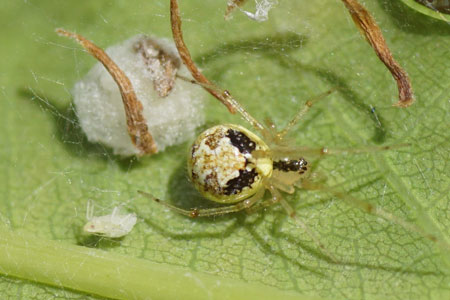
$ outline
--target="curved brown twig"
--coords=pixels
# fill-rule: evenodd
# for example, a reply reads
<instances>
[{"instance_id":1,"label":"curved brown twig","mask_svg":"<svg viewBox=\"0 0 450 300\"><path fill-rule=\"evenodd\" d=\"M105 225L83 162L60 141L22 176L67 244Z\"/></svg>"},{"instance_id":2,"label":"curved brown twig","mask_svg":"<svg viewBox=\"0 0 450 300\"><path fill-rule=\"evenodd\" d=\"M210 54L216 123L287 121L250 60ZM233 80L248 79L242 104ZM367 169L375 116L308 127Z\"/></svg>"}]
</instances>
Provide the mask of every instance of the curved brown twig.
<instances>
[{"instance_id":1,"label":"curved brown twig","mask_svg":"<svg viewBox=\"0 0 450 300\"><path fill-rule=\"evenodd\" d=\"M231 18L231 14L235 9L244 5L247 0L230 0L232 1L228 1L226 11L224 16L225 20L227 20Z\"/></svg>"},{"instance_id":2,"label":"curved brown twig","mask_svg":"<svg viewBox=\"0 0 450 300\"><path fill-rule=\"evenodd\" d=\"M231 113L235 113L235 110L230 104L228 99L231 97L228 92L222 90L216 86L211 82L202 74L193 61L185 43L184 44L183 36L181 28L181 21L178 4L177 0L171 0L170 3L171 25L174 41L178 50L180 56L182 60L191 73L195 80L202 85L202 87L226 106Z\"/></svg>"},{"instance_id":3,"label":"curved brown twig","mask_svg":"<svg viewBox=\"0 0 450 300\"><path fill-rule=\"evenodd\" d=\"M128 132L134 145L139 149L141 155L152 154L158 152L156 144L148 129L146 121L143 115L143 107L141 102L137 98L130 80L111 58L100 48L79 34L69 32L63 29L56 29L56 32L60 35L73 38L93 56L102 63L118 85L122 98L126 115Z\"/></svg>"},{"instance_id":4,"label":"curved brown twig","mask_svg":"<svg viewBox=\"0 0 450 300\"><path fill-rule=\"evenodd\" d=\"M342 1L350 13L353 20L360 31L374 50L379 58L389 70L397 83L399 94L399 101L393 105L395 106L402 107L409 107L414 101L414 97L410 81L408 75L394 59L388 47L380 29L371 15L357 0L342 0Z\"/></svg>"}]
</instances>

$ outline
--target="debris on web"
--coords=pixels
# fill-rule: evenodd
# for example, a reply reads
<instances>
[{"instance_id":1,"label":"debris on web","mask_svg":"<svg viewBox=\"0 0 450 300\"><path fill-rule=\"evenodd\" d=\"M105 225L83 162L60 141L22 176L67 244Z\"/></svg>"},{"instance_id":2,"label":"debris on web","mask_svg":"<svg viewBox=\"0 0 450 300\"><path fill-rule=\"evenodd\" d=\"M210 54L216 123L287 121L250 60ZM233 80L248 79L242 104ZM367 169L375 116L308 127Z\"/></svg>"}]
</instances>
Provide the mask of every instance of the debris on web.
<instances>
[{"instance_id":1,"label":"debris on web","mask_svg":"<svg viewBox=\"0 0 450 300\"><path fill-rule=\"evenodd\" d=\"M263 22L268 20L268 13L274 6L278 4L278 0L255 0L255 11L254 13L245 10L240 7L247 1L245 0L231 0L228 2L227 11L224 18L228 19L231 18L231 13L235 8L239 8L247 17L258 22Z\"/></svg>"},{"instance_id":2,"label":"debris on web","mask_svg":"<svg viewBox=\"0 0 450 300\"><path fill-rule=\"evenodd\" d=\"M260 1L256 0L256 9L255 13L253 13L241 9L242 12L252 19L259 22L263 22L268 20L268 14L271 9L277 4L277 0L264 0Z\"/></svg>"}]
</instances>

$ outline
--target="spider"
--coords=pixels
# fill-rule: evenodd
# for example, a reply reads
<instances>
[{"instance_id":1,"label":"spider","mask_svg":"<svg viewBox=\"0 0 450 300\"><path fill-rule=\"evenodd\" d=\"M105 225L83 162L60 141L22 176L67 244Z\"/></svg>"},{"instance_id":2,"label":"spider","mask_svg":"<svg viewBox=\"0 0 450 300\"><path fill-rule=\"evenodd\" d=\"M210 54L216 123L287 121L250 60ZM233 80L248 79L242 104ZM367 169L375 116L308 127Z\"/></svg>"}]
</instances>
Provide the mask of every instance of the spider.
<instances>
[{"instance_id":1,"label":"spider","mask_svg":"<svg viewBox=\"0 0 450 300\"><path fill-rule=\"evenodd\" d=\"M184 79L200 85L226 106L231 113L238 112L260 136L240 125L230 124L217 125L201 133L191 146L188 158L188 175L195 188L207 199L224 205L219 207L183 209L161 200L146 192L138 191L140 193L178 213L192 218L216 216L242 211L250 213L279 203L287 213L291 217L310 235L314 242L328 254L319 240L296 215L294 208L283 198L282 192L293 194L297 188L308 190L319 190L327 192L368 213L378 216L417 233L430 240L438 242L436 237L380 208L322 184L316 178L317 174L310 172L308 162L305 157L310 155L319 156L335 154L368 152L389 150L406 145L371 147L356 149L315 149L290 145L287 135L317 101L332 93L335 88L305 102L284 129L280 130L269 120L264 125L257 120L240 105L227 90L223 90L209 81L195 65L183 40L180 15L177 0L171 0L171 23L174 40L181 58L191 73L194 80ZM57 33L74 38L104 65L114 78L121 92L125 107L132 105L139 111L139 102L127 77L120 69L102 50L80 35L59 29ZM127 116L130 135L133 141L144 149L151 144L151 137L146 128L142 126L142 117L133 118L132 110ZM267 199L263 198L267 189L272 197Z\"/></svg>"}]
</instances>

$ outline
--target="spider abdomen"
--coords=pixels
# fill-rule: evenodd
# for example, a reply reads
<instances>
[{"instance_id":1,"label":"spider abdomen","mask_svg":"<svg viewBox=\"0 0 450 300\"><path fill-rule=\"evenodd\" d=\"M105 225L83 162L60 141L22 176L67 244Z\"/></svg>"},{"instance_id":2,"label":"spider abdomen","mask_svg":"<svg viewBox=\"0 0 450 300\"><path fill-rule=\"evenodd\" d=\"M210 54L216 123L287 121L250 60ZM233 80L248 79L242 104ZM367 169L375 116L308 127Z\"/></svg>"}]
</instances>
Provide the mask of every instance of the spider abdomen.
<instances>
[{"instance_id":1,"label":"spider abdomen","mask_svg":"<svg viewBox=\"0 0 450 300\"><path fill-rule=\"evenodd\" d=\"M238 125L227 124L215 126L203 132L192 145L188 162L188 170L190 178L202 195L213 201L223 203L233 203L241 201L255 194L262 186L263 179L271 176L273 165L272 159L268 155L253 155L256 153L269 153L269 148L260 138L246 129Z\"/></svg>"}]
</instances>

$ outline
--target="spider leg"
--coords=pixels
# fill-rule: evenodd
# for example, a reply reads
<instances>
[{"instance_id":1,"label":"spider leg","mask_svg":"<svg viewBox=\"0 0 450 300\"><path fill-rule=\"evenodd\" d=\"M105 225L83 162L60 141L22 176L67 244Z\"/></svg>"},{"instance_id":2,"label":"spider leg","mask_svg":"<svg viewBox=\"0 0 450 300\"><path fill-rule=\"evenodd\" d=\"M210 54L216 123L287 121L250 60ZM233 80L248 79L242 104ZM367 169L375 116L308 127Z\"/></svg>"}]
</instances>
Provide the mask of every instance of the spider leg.
<instances>
[{"instance_id":1,"label":"spider leg","mask_svg":"<svg viewBox=\"0 0 450 300\"><path fill-rule=\"evenodd\" d=\"M436 236L427 232L419 227L409 222L405 221L389 212L379 207L374 205L358 199L350 195L328 186L305 179L298 185L302 188L306 190L314 190L323 191L328 193L344 201L348 204L361 210L365 212L382 218L386 220L396 224L410 231L414 232L427 239L435 243L442 249L447 252L450 250L450 246L447 242L440 239Z\"/></svg>"},{"instance_id":2,"label":"spider leg","mask_svg":"<svg viewBox=\"0 0 450 300\"><path fill-rule=\"evenodd\" d=\"M226 101L227 96L224 91L217 87L205 77L197 67L193 61L189 51L184 41L181 26L181 21L179 9L177 0L170 0L170 8L171 24L174 41L175 43L181 58L186 66L189 70L196 81L211 87L204 87L209 93L220 101L233 113L234 111L233 107Z\"/></svg>"},{"instance_id":3,"label":"spider leg","mask_svg":"<svg viewBox=\"0 0 450 300\"><path fill-rule=\"evenodd\" d=\"M158 203L163 205L172 210L178 213L192 218L214 216L237 212L242 210L247 209L254 205L255 203L261 199L264 194L265 189L260 189L256 194L251 197L247 199L232 205L214 208L208 208L204 209L194 208L189 210L178 207L161 200L146 192L138 191L141 194L153 200Z\"/></svg>"},{"instance_id":4,"label":"spider leg","mask_svg":"<svg viewBox=\"0 0 450 300\"><path fill-rule=\"evenodd\" d=\"M376 146L368 146L357 148L330 148L326 147L320 148L300 147L282 146L273 146L272 151L281 157L288 157L297 158L301 156L313 156L336 155L355 154L359 154L375 152L391 150L411 145L407 143L394 145Z\"/></svg>"},{"instance_id":5,"label":"spider leg","mask_svg":"<svg viewBox=\"0 0 450 300\"><path fill-rule=\"evenodd\" d=\"M271 118L267 116L266 118L265 116L264 122L267 128L272 132L272 131L275 132L276 130L276 126L273 121L272 118Z\"/></svg>"},{"instance_id":6,"label":"spider leg","mask_svg":"<svg viewBox=\"0 0 450 300\"><path fill-rule=\"evenodd\" d=\"M193 61L189 51L183 39L180 14L177 0L170 0L170 8L172 31L175 44L182 60L196 81L213 96L225 105L231 113L239 112L243 118L247 121L256 129L266 135L266 128L252 116L233 98L229 91L221 89L210 81L202 74Z\"/></svg>"},{"instance_id":7,"label":"spider leg","mask_svg":"<svg viewBox=\"0 0 450 300\"><path fill-rule=\"evenodd\" d=\"M283 130L279 131L276 135L277 140L282 140L285 135L303 118L312 106L313 105L320 100L326 97L335 91L336 91L336 87L325 92L306 101L304 105L296 114L293 118L286 126Z\"/></svg>"},{"instance_id":8,"label":"spider leg","mask_svg":"<svg viewBox=\"0 0 450 300\"><path fill-rule=\"evenodd\" d=\"M332 259L336 263L340 261L321 243L319 239L301 219L296 216L296 212L288 202L283 198L281 194L277 189L273 183L269 183L265 186L270 192L272 196L271 199L266 200L258 203L246 210L248 213L252 213L259 209L270 206L274 204L278 203L284 208L287 213L297 225L299 225L313 241L323 252L327 256Z\"/></svg>"},{"instance_id":9,"label":"spider leg","mask_svg":"<svg viewBox=\"0 0 450 300\"><path fill-rule=\"evenodd\" d=\"M271 180L275 187L284 192L289 194L293 194L295 191L295 189L292 183L290 185L290 182L285 182L277 176L272 176Z\"/></svg>"},{"instance_id":10,"label":"spider leg","mask_svg":"<svg viewBox=\"0 0 450 300\"><path fill-rule=\"evenodd\" d=\"M141 154L153 154L158 151L156 144L148 129L146 121L143 115L143 108L142 104L138 99L135 93L131 82L124 72L119 67L103 50L90 41L78 34L67 31L63 29L56 29L56 32L60 35L75 39L78 43L100 62L101 62L113 78L119 88L124 106L127 122L128 132L134 145L140 150Z\"/></svg>"}]
</instances>

